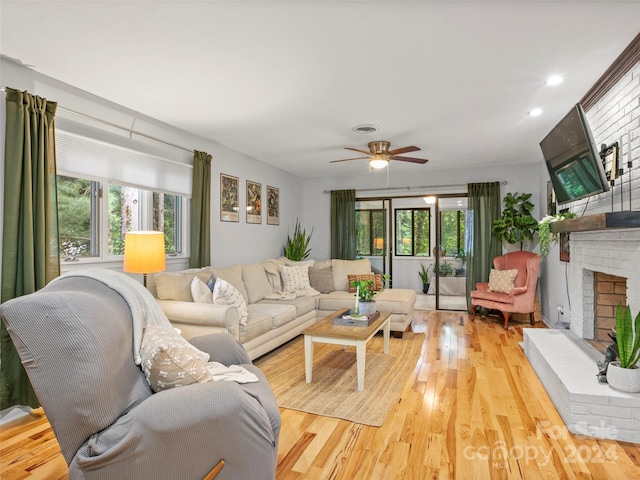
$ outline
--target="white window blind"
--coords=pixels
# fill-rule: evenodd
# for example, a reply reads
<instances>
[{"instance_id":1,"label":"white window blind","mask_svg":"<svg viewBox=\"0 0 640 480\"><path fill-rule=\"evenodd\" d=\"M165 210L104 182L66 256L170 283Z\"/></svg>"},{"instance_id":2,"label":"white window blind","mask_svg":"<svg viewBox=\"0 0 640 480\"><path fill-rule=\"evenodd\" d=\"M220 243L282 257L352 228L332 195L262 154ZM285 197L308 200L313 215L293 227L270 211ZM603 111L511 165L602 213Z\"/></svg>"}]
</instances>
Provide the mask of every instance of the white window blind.
<instances>
[{"instance_id":1,"label":"white window blind","mask_svg":"<svg viewBox=\"0 0 640 480\"><path fill-rule=\"evenodd\" d=\"M192 166L142 152L133 150L110 144L64 131L56 130L56 156L58 172L93 179L107 180L111 182L190 197L192 189Z\"/></svg>"}]
</instances>

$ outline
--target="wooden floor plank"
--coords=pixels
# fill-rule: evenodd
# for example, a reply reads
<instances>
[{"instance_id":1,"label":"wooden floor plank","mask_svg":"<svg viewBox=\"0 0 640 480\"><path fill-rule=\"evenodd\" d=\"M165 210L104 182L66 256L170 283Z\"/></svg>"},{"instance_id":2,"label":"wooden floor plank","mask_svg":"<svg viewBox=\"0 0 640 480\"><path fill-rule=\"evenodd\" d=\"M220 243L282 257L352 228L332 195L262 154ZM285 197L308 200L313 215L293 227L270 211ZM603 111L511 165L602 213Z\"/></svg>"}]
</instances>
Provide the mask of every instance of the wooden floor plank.
<instances>
[{"instance_id":1,"label":"wooden floor plank","mask_svg":"<svg viewBox=\"0 0 640 480\"><path fill-rule=\"evenodd\" d=\"M640 478L640 445L573 435L569 433L520 347L523 326L529 328L528 321L516 322L506 332L498 320L491 318L469 321L465 313L416 311L412 325L414 332L425 334L423 351L400 397L383 426L377 428L281 408L282 419L277 472L277 480L440 479L612 479L619 480ZM0 428L0 479L5 480L66 480L68 471L46 416L26 418Z\"/></svg>"}]
</instances>

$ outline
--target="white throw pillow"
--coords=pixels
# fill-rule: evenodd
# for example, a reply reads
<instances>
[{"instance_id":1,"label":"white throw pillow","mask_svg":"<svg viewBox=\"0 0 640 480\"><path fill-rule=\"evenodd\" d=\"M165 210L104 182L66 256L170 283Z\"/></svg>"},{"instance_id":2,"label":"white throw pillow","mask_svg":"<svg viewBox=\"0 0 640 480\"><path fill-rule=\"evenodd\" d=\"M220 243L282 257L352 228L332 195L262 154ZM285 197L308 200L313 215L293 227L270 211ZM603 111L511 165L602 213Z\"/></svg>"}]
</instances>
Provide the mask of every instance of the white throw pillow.
<instances>
[{"instance_id":1,"label":"white throw pillow","mask_svg":"<svg viewBox=\"0 0 640 480\"><path fill-rule=\"evenodd\" d=\"M141 366L146 378L154 392L189 385L195 383L202 383L213 380L207 368L207 363L209 359L209 354L199 350L188 342L174 330L154 325L145 326L141 347Z\"/></svg>"},{"instance_id":2,"label":"white throw pillow","mask_svg":"<svg viewBox=\"0 0 640 480\"><path fill-rule=\"evenodd\" d=\"M213 304L213 295L207 284L203 282L200 278L196 276L192 281L191 286L191 290L193 301L196 303L202 303Z\"/></svg>"},{"instance_id":3,"label":"white throw pillow","mask_svg":"<svg viewBox=\"0 0 640 480\"><path fill-rule=\"evenodd\" d=\"M518 273L518 269L501 270L491 269L489 279L489 284L488 286L489 290L494 292L509 293L512 288L514 288L514 282L516 277Z\"/></svg>"},{"instance_id":4,"label":"white throw pillow","mask_svg":"<svg viewBox=\"0 0 640 480\"><path fill-rule=\"evenodd\" d=\"M240 325L246 326L248 315L247 305L243 296L232 284L221 278L218 278L215 283L213 293L213 303L221 305L230 305L235 307L238 311Z\"/></svg>"},{"instance_id":5,"label":"white throw pillow","mask_svg":"<svg viewBox=\"0 0 640 480\"><path fill-rule=\"evenodd\" d=\"M281 269L281 273L283 284L283 290L287 292L293 292L310 289L309 274L308 275L309 265L299 265L297 266L283 266Z\"/></svg>"}]
</instances>

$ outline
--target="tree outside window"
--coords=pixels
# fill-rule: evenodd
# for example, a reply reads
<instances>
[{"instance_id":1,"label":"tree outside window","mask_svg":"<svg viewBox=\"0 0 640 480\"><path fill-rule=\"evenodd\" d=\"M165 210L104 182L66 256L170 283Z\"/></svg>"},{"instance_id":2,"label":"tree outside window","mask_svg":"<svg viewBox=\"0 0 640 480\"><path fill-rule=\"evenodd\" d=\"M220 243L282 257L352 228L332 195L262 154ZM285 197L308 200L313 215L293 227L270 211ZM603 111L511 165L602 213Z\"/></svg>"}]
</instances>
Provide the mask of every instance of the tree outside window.
<instances>
[{"instance_id":1,"label":"tree outside window","mask_svg":"<svg viewBox=\"0 0 640 480\"><path fill-rule=\"evenodd\" d=\"M395 209L395 254L398 256L429 256L430 248L430 208L413 208L411 209Z\"/></svg>"},{"instance_id":2,"label":"tree outside window","mask_svg":"<svg viewBox=\"0 0 640 480\"><path fill-rule=\"evenodd\" d=\"M381 256L384 252L384 240L385 236L384 229L384 210L380 209L365 209L356 211L357 251L357 255L370 256Z\"/></svg>"},{"instance_id":3,"label":"tree outside window","mask_svg":"<svg viewBox=\"0 0 640 480\"><path fill-rule=\"evenodd\" d=\"M465 215L465 211L461 210L453 210L451 211L441 211L440 214L441 226L440 230L441 240L440 244L445 248L448 255L452 256L464 250L464 237Z\"/></svg>"}]
</instances>

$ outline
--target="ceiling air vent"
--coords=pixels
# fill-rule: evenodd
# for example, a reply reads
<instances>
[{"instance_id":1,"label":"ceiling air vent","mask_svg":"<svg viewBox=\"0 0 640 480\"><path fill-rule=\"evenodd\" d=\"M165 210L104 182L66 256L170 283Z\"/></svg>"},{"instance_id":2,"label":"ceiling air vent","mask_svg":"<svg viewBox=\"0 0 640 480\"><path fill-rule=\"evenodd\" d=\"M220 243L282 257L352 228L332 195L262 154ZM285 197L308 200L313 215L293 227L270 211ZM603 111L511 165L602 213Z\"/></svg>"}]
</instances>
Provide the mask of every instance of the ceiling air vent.
<instances>
[{"instance_id":1,"label":"ceiling air vent","mask_svg":"<svg viewBox=\"0 0 640 480\"><path fill-rule=\"evenodd\" d=\"M358 133L365 134L371 134L379 131L380 129L381 128L377 125L373 124L361 124L363 125L358 125L352 128L352 130Z\"/></svg>"}]
</instances>

